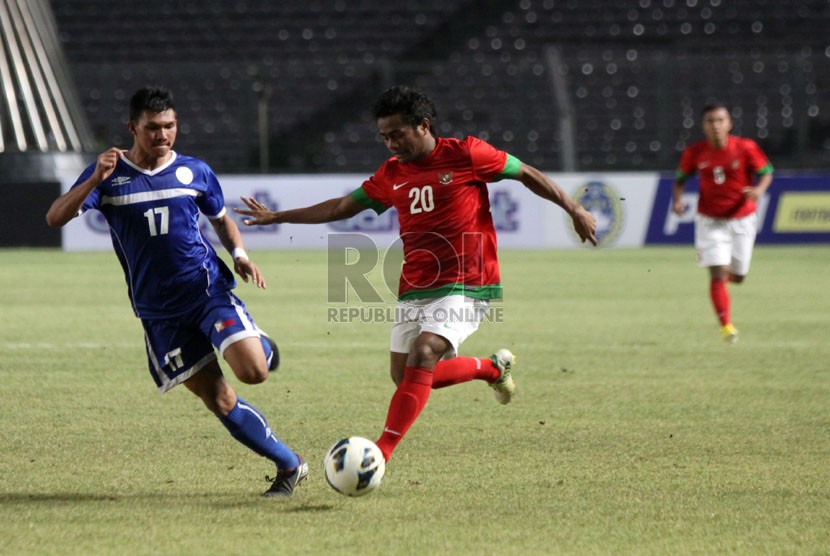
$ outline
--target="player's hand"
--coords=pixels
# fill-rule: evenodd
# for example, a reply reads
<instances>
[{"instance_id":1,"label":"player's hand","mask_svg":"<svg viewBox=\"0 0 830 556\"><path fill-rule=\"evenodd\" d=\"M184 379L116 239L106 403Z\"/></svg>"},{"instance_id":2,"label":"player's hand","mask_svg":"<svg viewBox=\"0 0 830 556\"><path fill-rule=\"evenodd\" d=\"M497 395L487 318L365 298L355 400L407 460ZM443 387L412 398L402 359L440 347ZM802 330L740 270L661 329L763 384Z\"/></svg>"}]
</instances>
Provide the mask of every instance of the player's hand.
<instances>
[{"instance_id":1,"label":"player's hand","mask_svg":"<svg viewBox=\"0 0 830 556\"><path fill-rule=\"evenodd\" d=\"M687 211L688 207L685 203L680 200L677 201L672 204L672 210L675 214L679 216L683 216Z\"/></svg>"},{"instance_id":2,"label":"player's hand","mask_svg":"<svg viewBox=\"0 0 830 556\"><path fill-rule=\"evenodd\" d=\"M748 199L752 201L758 201L761 196L760 196L756 187L748 186L743 188L742 192L744 196Z\"/></svg>"},{"instance_id":3,"label":"player's hand","mask_svg":"<svg viewBox=\"0 0 830 556\"><path fill-rule=\"evenodd\" d=\"M105 180L111 175L115 168L119 159L125 151L114 147L102 153L98 156L93 174L100 183Z\"/></svg>"},{"instance_id":4,"label":"player's hand","mask_svg":"<svg viewBox=\"0 0 830 556\"><path fill-rule=\"evenodd\" d=\"M589 241L595 246L597 245L596 232L596 219L592 214L581 206L578 207L572 216L574 228L583 243Z\"/></svg>"},{"instance_id":5,"label":"player's hand","mask_svg":"<svg viewBox=\"0 0 830 556\"><path fill-rule=\"evenodd\" d=\"M243 220L243 223L248 226L259 225L268 225L276 223L275 213L263 204L253 198L242 196L240 198L250 209L244 209L234 208L235 212L252 218Z\"/></svg>"},{"instance_id":6,"label":"player's hand","mask_svg":"<svg viewBox=\"0 0 830 556\"><path fill-rule=\"evenodd\" d=\"M234 260L234 270L242 279L246 284L250 279L258 288L265 289L267 287L263 276L256 265L246 257L239 257Z\"/></svg>"}]
</instances>

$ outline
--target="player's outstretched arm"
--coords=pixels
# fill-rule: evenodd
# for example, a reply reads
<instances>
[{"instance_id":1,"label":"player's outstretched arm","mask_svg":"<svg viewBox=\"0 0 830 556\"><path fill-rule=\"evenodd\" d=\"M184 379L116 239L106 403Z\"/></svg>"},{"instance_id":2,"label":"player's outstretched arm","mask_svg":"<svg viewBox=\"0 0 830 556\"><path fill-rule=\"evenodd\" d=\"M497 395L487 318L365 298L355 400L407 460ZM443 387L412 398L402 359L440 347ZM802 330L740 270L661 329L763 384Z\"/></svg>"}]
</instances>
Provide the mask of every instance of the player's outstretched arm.
<instances>
[{"instance_id":1,"label":"player's outstretched arm","mask_svg":"<svg viewBox=\"0 0 830 556\"><path fill-rule=\"evenodd\" d=\"M596 231L596 222L594 216L571 198L552 180L536 168L522 163L519 174L515 177L535 194L556 204L561 207L571 216L575 230L582 242L588 241L597 246Z\"/></svg>"},{"instance_id":2,"label":"player's outstretched arm","mask_svg":"<svg viewBox=\"0 0 830 556\"><path fill-rule=\"evenodd\" d=\"M62 227L77 215L87 197L97 186L111 175L117 164L118 159L124 151L114 147L98 155L95 169L90 177L82 183L66 192L57 198L50 207L46 215L47 224L51 227Z\"/></svg>"},{"instance_id":3,"label":"player's outstretched arm","mask_svg":"<svg viewBox=\"0 0 830 556\"><path fill-rule=\"evenodd\" d=\"M365 209L349 195L338 198L334 198L311 206L283 211L273 211L255 199L243 196L240 199L250 208L246 209L234 208L236 213L251 217L242 221L246 226L287 223L314 224L336 221L350 218Z\"/></svg>"}]
</instances>

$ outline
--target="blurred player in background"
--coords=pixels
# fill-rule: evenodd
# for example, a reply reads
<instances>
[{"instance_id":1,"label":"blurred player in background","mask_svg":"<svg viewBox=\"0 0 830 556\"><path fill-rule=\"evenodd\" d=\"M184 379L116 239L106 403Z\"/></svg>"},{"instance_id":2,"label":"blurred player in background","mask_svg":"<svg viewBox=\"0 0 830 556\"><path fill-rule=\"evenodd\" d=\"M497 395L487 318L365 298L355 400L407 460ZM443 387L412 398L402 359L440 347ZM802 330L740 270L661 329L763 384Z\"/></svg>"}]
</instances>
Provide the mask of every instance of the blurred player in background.
<instances>
[{"instance_id":1,"label":"blurred player in background","mask_svg":"<svg viewBox=\"0 0 830 556\"><path fill-rule=\"evenodd\" d=\"M683 152L674 182L672 210L681 216L688 208L681 199L686 179L697 172L699 176L699 196L695 226L695 244L699 265L709 269L711 301L720 324L722 339L733 344L738 338L738 332L731 320L728 282L740 284L748 273L757 229L756 205L771 185L773 177L773 167L755 141L731 135L732 123L728 107L721 103L706 105L702 112L702 128L706 139L691 145Z\"/></svg>"},{"instance_id":2,"label":"blurred player in background","mask_svg":"<svg viewBox=\"0 0 830 556\"><path fill-rule=\"evenodd\" d=\"M515 360L511 351L502 348L489 357L457 357L460 344L476 330L490 299L502 298L494 230L486 183L506 178L518 180L536 194L562 207L570 215L579 238L596 245L594 217L538 170L476 138L457 139L436 137L435 128L436 110L430 98L408 87L394 87L384 92L373 107L379 133L392 156L359 188L347 195L304 208L275 212L253 199L243 198L250 210L235 209L252 218L244 222L248 225L266 225L276 223L323 223L349 218L368 208L380 214L391 207L397 208L405 261L400 278L398 304L390 342L390 372L397 389L392 398L383 431L377 443L387 460L426 404L431 390L477 379L490 383L498 403L509 404L516 388L510 372Z\"/></svg>"},{"instance_id":3,"label":"blurred player in background","mask_svg":"<svg viewBox=\"0 0 830 556\"><path fill-rule=\"evenodd\" d=\"M164 392L181 383L202 400L237 441L276 464L277 474L265 496L290 496L309 471L306 463L272 433L262 413L237 396L224 377L213 348L218 350L239 380L247 384L262 383L280 362L276 344L256 327L243 302L233 294L234 276L199 230L199 213L206 214L224 247L232 254L235 272L245 281L265 289L266 284L256 265L247 257L238 227L227 213L220 184L210 167L200 160L180 155L172 150L177 131L177 117L171 93L158 87L138 90L130 100L129 129L135 140L129 151L111 147L83 172L71 189L54 201L45 218L51 227L62 227L77 215L94 208L103 213L110 228L113 246L125 273L130 301L144 328L149 369L159 391Z\"/></svg>"}]
</instances>

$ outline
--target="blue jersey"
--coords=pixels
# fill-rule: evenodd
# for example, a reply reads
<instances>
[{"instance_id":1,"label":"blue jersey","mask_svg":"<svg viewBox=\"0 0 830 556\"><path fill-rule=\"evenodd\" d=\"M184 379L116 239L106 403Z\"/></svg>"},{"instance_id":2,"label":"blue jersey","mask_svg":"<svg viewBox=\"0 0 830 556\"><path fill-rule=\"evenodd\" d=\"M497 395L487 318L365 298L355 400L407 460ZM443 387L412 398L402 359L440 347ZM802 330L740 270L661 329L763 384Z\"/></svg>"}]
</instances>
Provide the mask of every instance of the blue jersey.
<instances>
[{"instance_id":1,"label":"blue jersey","mask_svg":"<svg viewBox=\"0 0 830 556\"><path fill-rule=\"evenodd\" d=\"M130 299L136 316L147 319L176 317L203 306L205 299L227 291L236 286L233 274L217 255L210 243L202 236L198 224L200 212L209 218L219 218L225 214L224 198L216 176L207 164L195 158L183 156L171 151L171 159L162 166L151 171L139 168L124 157L120 158L112 174L90 193L81 210L97 209L102 212L109 226L114 249L124 271ZM75 185L89 179L95 167L94 163L84 171Z\"/></svg>"}]
</instances>

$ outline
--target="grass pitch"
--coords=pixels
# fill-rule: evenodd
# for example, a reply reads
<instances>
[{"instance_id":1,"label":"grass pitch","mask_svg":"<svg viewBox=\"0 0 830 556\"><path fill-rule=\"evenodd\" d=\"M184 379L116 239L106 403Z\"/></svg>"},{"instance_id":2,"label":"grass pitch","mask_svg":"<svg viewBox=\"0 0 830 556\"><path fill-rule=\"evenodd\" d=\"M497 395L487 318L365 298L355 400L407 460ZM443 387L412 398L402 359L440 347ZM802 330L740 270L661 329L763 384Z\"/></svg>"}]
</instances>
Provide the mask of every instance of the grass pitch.
<instances>
[{"instance_id":1,"label":"grass pitch","mask_svg":"<svg viewBox=\"0 0 830 556\"><path fill-rule=\"evenodd\" d=\"M271 465L239 446L200 402L183 388L158 396L147 372L140 324L131 314L120 270L112 253L65 253L49 250L0 250L0 439L0 554L407 554L467 555L638 554L830 554L830 344L828 337L830 251L829 247L758 247L747 283L731 288L733 317L742 337L736 346L723 345L709 302L706 272L695 267L692 248L502 252L503 322L487 323L461 347L465 355L487 355L504 346L517 353L518 398L506 408L496 404L484 383L471 383L433 392L429 404L395 454L379 492L357 500L339 496L325 484L321 459L330 444L343 435L379 436L393 387L388 377L388 323L327 323L326 253L310 251L252 253L270 284L265 292L242 283L237 290L259 325L278 340L284 361L280 371L262 386L245 386L232 379L238 393L265 413L273 430L311 463L311 477L290 500L261 499Z\"/></svg>"}]
</instances>

